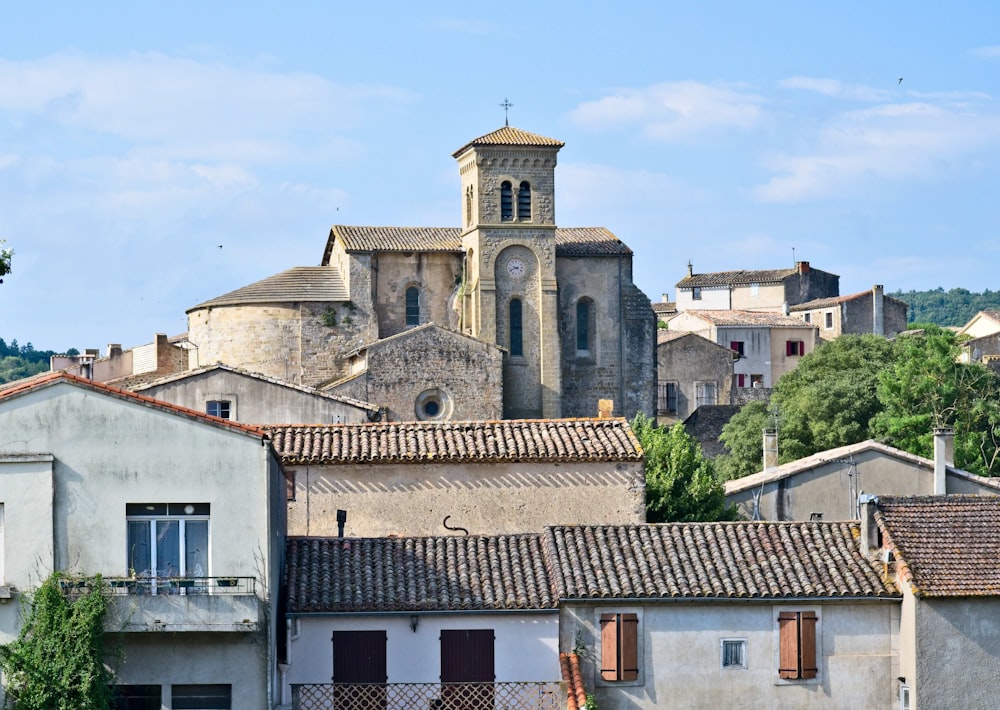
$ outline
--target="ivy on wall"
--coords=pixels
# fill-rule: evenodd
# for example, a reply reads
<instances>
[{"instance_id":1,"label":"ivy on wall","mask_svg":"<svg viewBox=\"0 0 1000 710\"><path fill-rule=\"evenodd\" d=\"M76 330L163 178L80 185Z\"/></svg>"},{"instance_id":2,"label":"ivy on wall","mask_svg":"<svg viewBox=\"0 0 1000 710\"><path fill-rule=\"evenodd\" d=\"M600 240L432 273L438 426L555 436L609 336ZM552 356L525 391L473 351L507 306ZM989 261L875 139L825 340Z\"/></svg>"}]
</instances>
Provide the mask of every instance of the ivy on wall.
<instances>
[{"instance_id":1,"label":"ivy on wall","mask_svg":"<svg viewBox=\"0 0 1000 710\"><path fill-rule=\"evenodd\" d=\"M106 586L99 575L88 578L69 577L57 572L51 575L25 600L23 625L17 640L0 647L0 663L6 683L6 707L10 710L108 710L111 701L114 672L106 663L117 655L103 629L109 601Z\"/></svg>"}]
</instances>

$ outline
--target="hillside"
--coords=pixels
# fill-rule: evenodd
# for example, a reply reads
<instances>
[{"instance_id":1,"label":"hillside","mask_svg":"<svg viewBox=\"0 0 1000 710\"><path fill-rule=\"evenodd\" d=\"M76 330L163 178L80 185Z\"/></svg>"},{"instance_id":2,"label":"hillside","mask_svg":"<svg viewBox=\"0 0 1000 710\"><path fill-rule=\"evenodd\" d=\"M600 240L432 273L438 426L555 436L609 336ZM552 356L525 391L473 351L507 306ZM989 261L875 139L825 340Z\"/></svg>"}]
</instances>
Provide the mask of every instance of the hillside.
<instances>
[{"instance_id":1,"label":"hillside","mask_svg":"<svg viewBox=\"0 0 1000 710\"><path fill-rule=\"evenodd\" d=\"M50 365L50 357L57 353L51 350L41 351L35 350L31 342L21 347L14 338L9 345L0 337L0 384L30 376L48 370ZM79 354L75 349L71 349L68 354Z\"/></svg>"},{"instance_id":2,"label":"hillside","mask_svg":"<svg viewBox=\"0 0 1000 710\"><path fill-rule=\"evenodd\" d=\"M900 291L886 294L909 304L908 319L910 323L933 323L943 327L952 326L963 326L978 312L984 310L1000 310L1000 291L992 291L988 289L981 293L975 293L963 288L953 288L947 291L940 287L926 291Z\"/></svg>"}]
</instances>

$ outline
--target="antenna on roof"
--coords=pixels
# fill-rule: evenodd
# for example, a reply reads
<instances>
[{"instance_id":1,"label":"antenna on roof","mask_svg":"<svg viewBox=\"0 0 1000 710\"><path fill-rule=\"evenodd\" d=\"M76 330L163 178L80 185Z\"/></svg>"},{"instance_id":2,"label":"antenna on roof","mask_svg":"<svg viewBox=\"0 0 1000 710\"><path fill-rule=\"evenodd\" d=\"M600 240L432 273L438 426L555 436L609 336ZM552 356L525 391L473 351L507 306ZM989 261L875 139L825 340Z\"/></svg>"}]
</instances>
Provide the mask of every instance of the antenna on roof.
<instances>
[{"instance_id":1,"label":"antenna on roof","mask_svg":"<svg viewBox=\"0 0 1000 710\"><path fill-rule=\"evenodd\" d=\"M505 114L505 126L509 126L508 114L509 110L513 105L506 96L504 100L500 105L500 107L504 108Z\"/></svg>"},{"instance_id":2,"label":"antenna on roof","mask_svg":"<svg viewBox=\"0 0 1000 710\"><path fill-rule=\"evenodd\" d=\"M793 267L795 266L797 262L796 261L795 248L793 245L792 249L793 263Z\"/></svg>"}]
</instances>

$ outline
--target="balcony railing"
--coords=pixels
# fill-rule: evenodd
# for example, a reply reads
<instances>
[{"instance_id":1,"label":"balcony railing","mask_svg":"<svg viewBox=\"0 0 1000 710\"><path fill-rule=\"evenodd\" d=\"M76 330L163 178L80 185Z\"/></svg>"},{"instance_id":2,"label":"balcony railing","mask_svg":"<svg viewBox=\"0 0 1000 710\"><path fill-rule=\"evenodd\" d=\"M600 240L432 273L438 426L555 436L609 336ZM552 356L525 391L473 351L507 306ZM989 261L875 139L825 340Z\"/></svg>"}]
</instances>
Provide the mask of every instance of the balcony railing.
<instances>
[{"instance_id":1,"label":"balcony railing","mask_svg":"<svg viewBox=\"0 0 1000 710\"><path fill-rule=\"evenodd\" d=\"M496 683L398 683L376 684L292 684L292 710L564 710L567 706L567 690L564 682L500 682Z\"/></svg>"},{"instance_id":2,"label":"balcony railing","mask_svg":"<svg viewBox=\"0 0 1000 710\"><path fill-rule=\"evenodd\" d=\"M230 595L255 595L256 579L251 577L112 577L105 579L112 594L119 595L156 595L160 594L191 595L217 594Z\"/></svg>"}]
</instances>

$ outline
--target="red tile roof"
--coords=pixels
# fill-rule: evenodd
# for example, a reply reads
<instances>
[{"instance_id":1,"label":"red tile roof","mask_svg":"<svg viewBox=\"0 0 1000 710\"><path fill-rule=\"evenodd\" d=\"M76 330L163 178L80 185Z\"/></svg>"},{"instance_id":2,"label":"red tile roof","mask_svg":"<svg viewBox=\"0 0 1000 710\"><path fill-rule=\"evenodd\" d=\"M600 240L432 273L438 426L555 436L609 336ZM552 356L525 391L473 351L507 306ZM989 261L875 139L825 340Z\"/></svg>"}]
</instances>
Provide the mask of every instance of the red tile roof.
<instances>
[{"instance_id":1,"label":"red tile roof","mask_svg":"<svg viewBox=\"0 0 1000 710\"><path fill-rule=\"evenodd\" d=\"M1000 496L949 495L945 496L879 497L875 518L882 530L885 544L895 551L898 578L909 585L915 595L925 597L967 597L1000 596L1000 566L996 563L1000 556Z\"/></svg>"},{"instance_id":2,"label":"red tile roof","mask_svg":"<svg viewBox=\"0 0 1000 710\"><path fill-rule=\"evenodd\" d=\"M361 463L493 462L600 461L642 461L642 448L625 419L608 419L567 419L446 422L414 422L268 426L273 444L285 463L339 465Z\"/></svg>"},{"instance_id":3,"label":"red tile roof","mask_svg":"<svg viewBox=\"0 0 1000 710\"><path fill-rule=\"evenodd\" d=\"M567 683L567 710L583 710L586 704L586 691L580 666L579 656L575 653L560 653L561 679Z\"/></svg>"},{"instance_id":4,"label":"red tile roof","mask_svg":"<svg viewBox=\"0 0 1000 710\"><path fill-rule=\"evenodd\" d=\"M465 152L469 147L494 146L514 146L533 147L560 148L564 146L564 142L522 130L508 125L472 140L453 153L453 157L457 158Z\"/></svg>"},{"instance_id":5,"label":"red tile roof","mask_svg":"<svg viewBox=\"0 0 1000 710\"><path fill-rule=\"evenodd\" d=\"M9 383L0 389L0 402L61 383L67 383L120 399L136 402L168 412L255 436L265 438L268 434L263 428L212 416L205 413L159 400L110 385L101 383L62 371L56 371Z\"/></svg>"},{"instance_id":6,"label":"red tile roof","mask_svg":"<svg viewBox=\"0 0 1000 710\"><path fill-rule=\"evenodd\" d=\"M740 270L694 274L685 277L676 284L676 288L684 288L739 285L780 283L785 279L798 273L797 268L787 268L785 269L759 270Z\"/></svg>"}]
</instances>

